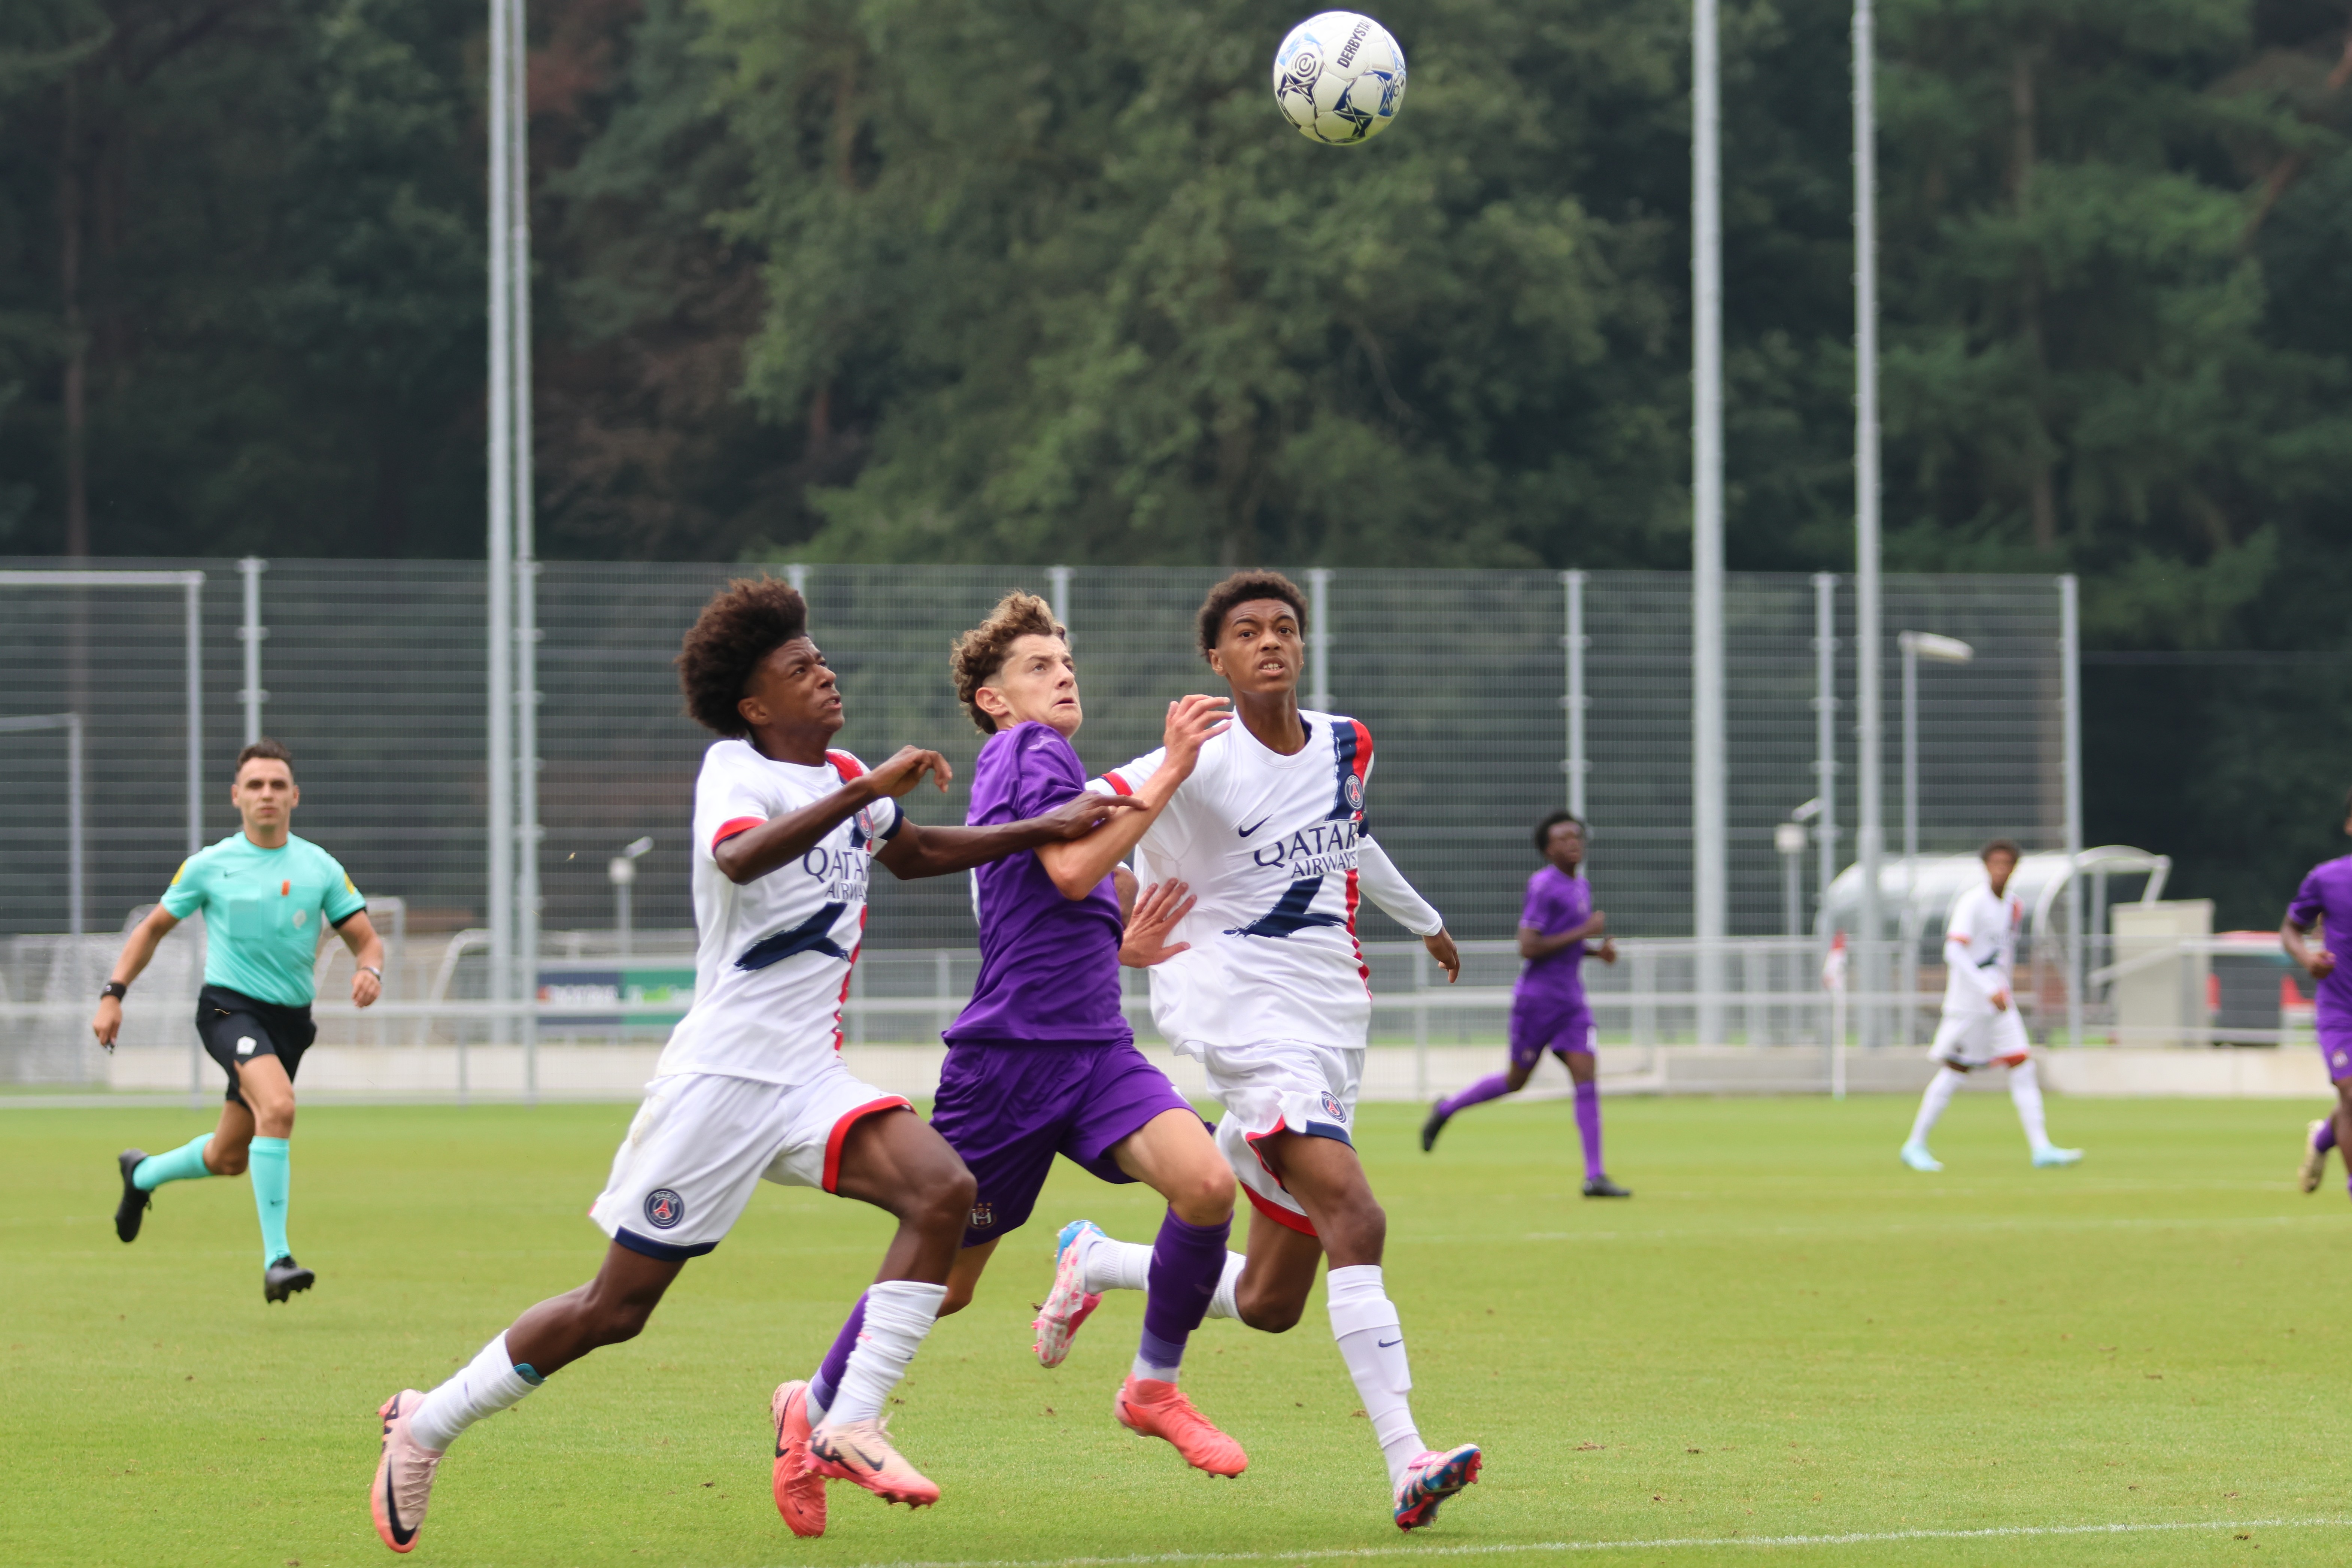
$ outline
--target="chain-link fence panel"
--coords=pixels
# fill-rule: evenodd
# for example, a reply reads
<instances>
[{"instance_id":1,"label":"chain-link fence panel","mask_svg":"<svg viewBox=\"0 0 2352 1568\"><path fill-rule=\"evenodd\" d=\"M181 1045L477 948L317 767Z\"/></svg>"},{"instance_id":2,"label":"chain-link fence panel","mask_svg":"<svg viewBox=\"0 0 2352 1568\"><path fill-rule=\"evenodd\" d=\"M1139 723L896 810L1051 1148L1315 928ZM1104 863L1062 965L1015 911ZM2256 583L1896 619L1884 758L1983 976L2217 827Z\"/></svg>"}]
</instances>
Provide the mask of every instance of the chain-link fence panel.
<instances>
[{"instance_id":1,"label":"chain-link fence panel","mask_svg":"<svg viewBox=\"0 0 2352 1568\"><path fill-rule=\"evenodd\" d=\"M960 822L980 734L954 699L946 670L950 642L1016 586L1053 598L1070 624L1087 717L1076 744L1090 768L1107 769L1156 746L1168 700L1220 686L1197 652L1196 610L1219 572L1204 569L546 563L539 577L543 930L551 961L616 921L606 861L641 835L655 846L637 864L633 918L647 942L680 947L690 923L686 826L705 733L684 716L672 660L698 607L733 574L795 574L811 600L813 634L841 675L849 721L839 743L874 762L907 743L940 749L957 768L956 787L908 799L919 822ZM485 594L481 563L274 560L260 578L262 729L294 751L303 794L295 828L341 858L363 890L404 900L408 931L420 942L483 923L485 905ZM1369 817L1392 854L1466 940L1508 938L1535 857L1531 826L1567 800L1567 578L1554 573L1336 571L1319 574L1326 641L1306 683L1370 727L1377 748ZM169 587L66 588L0 585L1 718L78 713L83 721L84 929L113 932L166 885L188 839L185 599ZM1921 848L1963 849L1997 832L2044 848L2062 842L2063 728L2058 586L2049 578L1895 576L1886 582L1884 661L1887 849L1901 850L1901 689L1897 631L1930 631L1969 642L1972 663L1923 667L1917 682ZM1690 932L1690 584L1680 574L1601 572L1582 574L1591 878L1617 933L1670 938ZM1773 826L1818 792L1815 582L1799 574L1732 574L1727 590L1732 927L1736 935L1780 935L1785 920ZM64 933L71 889L64 730L0 733L0 937ZM229 764L244 737L242 586L234 561L86 563L110 570L197 571L201 841L233 832ZM965 879L904 884L877 879L869 933L875 950L970 947L973 933ZM1853 584L1840 577L1833 591L1838 815L1850 849L1854 817ZM0 979L20 1003L96 984L46 960L12 964ZM1807 857L1800 923L1812 919L1815 875ZM1403 934L1368 910L1368 940ZM0 567L42 573L58 562L18 559ZM461 965L447 994L475 984Z\"/></svg>"}]
</instances>

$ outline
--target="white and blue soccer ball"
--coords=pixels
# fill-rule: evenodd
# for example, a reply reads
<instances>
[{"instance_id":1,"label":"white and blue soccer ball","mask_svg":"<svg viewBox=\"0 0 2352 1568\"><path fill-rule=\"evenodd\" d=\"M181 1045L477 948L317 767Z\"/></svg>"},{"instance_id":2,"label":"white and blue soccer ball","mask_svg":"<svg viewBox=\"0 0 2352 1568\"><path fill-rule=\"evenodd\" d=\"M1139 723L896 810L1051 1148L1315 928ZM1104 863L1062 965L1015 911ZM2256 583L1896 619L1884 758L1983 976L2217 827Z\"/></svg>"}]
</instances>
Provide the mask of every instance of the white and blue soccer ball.
<instances>
[{"instance_id":1,"label":"white and blue soccer ball","mask_svg":"<svg viewBox=\"0 0 2352 1568\"><path fill-rule=\"evenodd\" d=\"M1386 128L1399 111L1406 86L1406 58L1391 35L1373 19L1344 10L1316 15L1294 27L1280 46L1273 65L1273 86L1277 107L1293 126L1311 139L1328 144L1344 145L1366 142Z\"/></svg>"}]
</instances>

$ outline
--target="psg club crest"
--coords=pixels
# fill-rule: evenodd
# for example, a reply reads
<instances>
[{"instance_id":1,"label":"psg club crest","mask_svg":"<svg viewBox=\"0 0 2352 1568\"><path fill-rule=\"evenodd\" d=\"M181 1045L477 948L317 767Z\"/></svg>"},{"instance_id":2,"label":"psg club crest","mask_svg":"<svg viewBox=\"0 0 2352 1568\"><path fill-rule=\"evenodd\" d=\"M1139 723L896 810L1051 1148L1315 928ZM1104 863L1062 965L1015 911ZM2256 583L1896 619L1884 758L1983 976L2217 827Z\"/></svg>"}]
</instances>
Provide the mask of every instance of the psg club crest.
<instances>
[{"instance_id":1,"label":"psg club crest","mask_svg":"<svg viewBox=\"0 0 2352 1568\"><path fill-rule=\"evenodd\" d=\"M1336 1122L1344 1122L1346 1119L1344 1109L1334 1094L1327 1089L1321 1094L1321 1106L1327 1115Z\"/></svg>"},{"instance_id":2,"label":"psg club crest","mask_svg":"<svg viewBox=\"0 0 2352 1568\"><path fill-rule=\"evenodd\" d=\"M1350 811L1363 811L1365 797L1363 784L1360 778L1350 773L1345 780L1342 787L1344 797Z\"/></svg>"},{"instance_id":3,"label":"psg club crest","mask_svg":"<svg viewBox=\"0 0 2352 1568\"><path fill-rule=\"evenodd\" d=\"M661 1188L648 1193L644 1203L644 1211L648 1223L659 1229L668 1230L680 1223L684 1215L685 1206L681 1195L672 1189Z\"/></svg>"},{"instance_id":4,"label":"psg club crest","mask_svg":"<svg viewBox=\"0 0 2352 1568\"><path fill-rule=\"evenodd\" d=\"M985 1201L973 1205L969 1216L969 1227L974 1229L988 1229L993 1226L992 1205Z\"/></svg>"}]
</instances>

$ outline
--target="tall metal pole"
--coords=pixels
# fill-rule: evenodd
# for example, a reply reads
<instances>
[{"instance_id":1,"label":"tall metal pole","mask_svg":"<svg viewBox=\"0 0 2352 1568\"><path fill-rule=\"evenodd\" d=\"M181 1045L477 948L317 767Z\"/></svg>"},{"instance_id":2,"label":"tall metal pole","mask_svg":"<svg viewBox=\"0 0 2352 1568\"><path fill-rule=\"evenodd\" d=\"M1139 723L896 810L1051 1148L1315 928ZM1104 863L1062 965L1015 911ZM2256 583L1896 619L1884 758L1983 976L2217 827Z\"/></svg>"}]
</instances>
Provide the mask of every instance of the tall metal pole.
<instances>
[{"instance_id":1,"label":"tall metal pole","mask_svg":"<svg viewBox=\"0 0 2352 1568\"><path fill-rule=\"evenodd\" d=\"M1070 620L1069 594L1072 569L1066 565L1057 565L1048 568L1049 591L1052 612L1055 620L1067 628Z\"/></svg>"},{"instance_id":2,"label":"tall metal pole","mask_svg":"<svg viewBox=\"0 0 2352 1568\"><path fill-rule=\"evenodd\" d=\"M1723 623L1723 488L1717 34L1717 0L1694 0L1693 172L1694 407L1693 447L1693 891L1695 935L1700 940L1698 1037L1700 1044L1720 1044L1724 1032L1722 943L1727 934L1727 843Z\"/></svg>"},{"instance_id":3,"label":"tall metal pole","mask_svg":"<svg viewBox=\"0 0 2352 1568\"><path fill-rule=\"evenodd\" d=\"M526 0L509 0L508 111L509 198L511 367L515 658L515 942L519 965L514 994L528 1003L537 998L541 915L539 782L536 584L530 285ZM523 1023L526 1094L536 1100L538 1030L535 1015L526 1015Z\"/></svg>"},{"instance_id":4,"label":"tall metal pole","mask_svg":"<svg viewBox=\"0 0 2352 1568\"><path fill-rule=\"evenodd\" d=\"M1308 634L1311 689L1308 698L1308 708L1321 711L1330 711L1333 702L1329 679L1329 653L1332 635L1329 628L1328 589L1331 574L1329 569L1318 568L1308 571L1311 626Z\"/></svg>"},{"instance_id":5,"label":"tall metal pole","mask_svg":"<svg viewBox=\"0 0 2352 1568\"><path fill-rule=\"evenodd\" d=\"M512 447L509 229L511 159L507 142L511 134L509 0L489 0L488 300L488 537L486 544L487 648L487 923L490 933L489 996L495 1002L512 998L514 971L513 632L510 613L513 570L512 502L515 491ZM492 1039L503 1043L511 1034L503 1017L494 1024Z\"/></svg>"},{"instance_id":6,"label":"tall metal pole","mask_svg":"<svg viewBox=\"0 0 2352 1568\"><path fill-rule=\"evenodd\" d=\"M2062 621L2061 643L2063 743L2063 797L2065 848L2068 857L2067 900L2067 1024L2070 1045L2079 1047L2084 1040L2084 916L2081 882L2074 870L2084 849L2081 735L2080 639L2077 578L2070 573L2059 577Z\"/></svg>"},{"instance_id":7,"label":"tall metal pole","mask_svg":"<svg viewBox=\"0 0 2352 1568\"><path fill-rule=\"evenodd\" d=\"M186 781L187 798L186 853L192 857L201 848L203 816L202 798L202 591L205 576L201 573L190 573L184 580L184 675L187 731Z\"/></svg>"},{"instance_id":8,"label":"tall metal pole","mask_svg":"<svg viewBox=\"0 0 2352 1568\"><path fill-rule=\"evenodd\" d=\"M1586 736L1586 713L1590 704L1586 688L1585 654L1589 640L1584 629L1584 590L1588 574L1578 569L1561 574L1566 604L1566 631L1564 638L1567 690L1565 700L1567 739L1567 809L1580 821L1587 817L1587 778L1590 771Z\"/></svg>"},{"instance_id":9,"label":"tall metal pole","mask_svg":"<svg viewBox=\"0 0 2352 1568\"><path fill-rule=\"evenodd\" d=\"M260 739L262 733L261 709L268 695L261 687L261 644L268 633L260 624L260 574L268 568L267 561L250 556L240 559L237 564L243 582L243 617L238 635L243 646L244 685L239 693L244 708L244 743L250 745Z\"/></svg>"},{"instance_id":10,"label":"tall metal pole","mask_svg":"<svg viewBox=\"0 0 2352 1568\"><path fill-rule=\"evenodd\" d=\"M1875 231L1874 53L1872 0L1855 0L1852 24L1854 189L1856 397L1855 443L1856 664L1858 781L1858 849L1862 884L1862 1035L1866 1047L1880 1044L1880 1010L1874 998L1885 990L1879 881L1884 834L1882 801L1880 507Z\"/></svg>"},{"instance_id":11,"label":"tall metal pole","mask_svg":"<svg viewBox=\"0 0 2352 1568\"><path fill-rule=\"evenodd\" d=\"M1814 828L1818 848L1817 908L1824 919L1823 941L1832 934L1825 929L1831 887L1836 874L1838 846L1835 665L1835 576L1818 573L1812 580L1815 592L1816 712L1816 752L1817 797L1821 804Z\"/></svg>"}]
</instances>

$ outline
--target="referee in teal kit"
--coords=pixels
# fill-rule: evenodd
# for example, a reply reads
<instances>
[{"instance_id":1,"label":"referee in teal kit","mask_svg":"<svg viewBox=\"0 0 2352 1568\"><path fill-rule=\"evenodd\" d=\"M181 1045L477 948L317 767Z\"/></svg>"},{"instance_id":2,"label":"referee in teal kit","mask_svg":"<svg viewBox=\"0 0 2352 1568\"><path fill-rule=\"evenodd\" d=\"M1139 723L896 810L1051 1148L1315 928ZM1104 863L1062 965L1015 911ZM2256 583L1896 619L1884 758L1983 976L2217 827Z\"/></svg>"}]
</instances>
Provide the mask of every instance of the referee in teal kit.
<instances>
[{"instance_id":1,"label":"referee in teal kit","mask_svg":"<svg viewBox=\"0 0 2352 1568\"><path fill-rule=\"evenodd\" d=\"M195 1022L206 1049L228 1075L226 1102L215 1130L160 1155L127 1149L119 1157L122 1190L115 1228L125 1244L137 1238L153 1189L164 1183L249 1172L263 1239L265 1301L281 1301L314 1284L315 1274L293 1259L287 1239L290 1138L296 1110L292 1080L317 1032L310 1014L317 948L331 925L357 959L352 1000L365 1008L380 995L383 951L352 879L331 855L289 832L290 815L300 800L288 750L265 738L238 753L231 795L243 828L184 861L158 906L133 930L102 994L92 1026L99 1042L111 1051L122 1024L121 1000L173 927L200 909L206 918L207 954Z\"/></svg>"}]
</instances>

